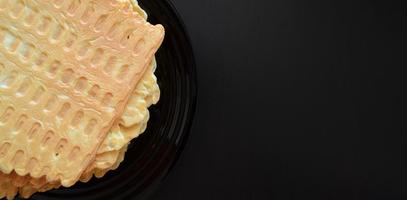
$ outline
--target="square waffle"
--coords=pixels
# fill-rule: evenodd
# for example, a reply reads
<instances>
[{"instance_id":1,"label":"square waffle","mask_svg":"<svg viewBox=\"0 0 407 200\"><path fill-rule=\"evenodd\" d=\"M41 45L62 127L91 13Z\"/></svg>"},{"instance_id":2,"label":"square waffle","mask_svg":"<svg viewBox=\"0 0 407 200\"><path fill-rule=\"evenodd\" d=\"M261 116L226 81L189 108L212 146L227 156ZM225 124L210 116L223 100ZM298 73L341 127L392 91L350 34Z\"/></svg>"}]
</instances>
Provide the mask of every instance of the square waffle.
<instances>
[{"instance_id":1,"label":"square waffle","mask_svg":"<svg viewBox=\"0 0 407 200\"><path fill-rule=\"evenodd\" d=\"M121 115L131 94L161 42L164 34L162 26L148 24L140 14L131 11L129 3L103 0L99 1L20 1L12 3L1 0L0 5L0 112L0 131L5 134L0 135L0 170L7 175L15 171L18 176L27 176L39 179L44 176L47 182L58 182L67 187L75 183L82 173L94 159L97 151L109 130Z\"/></svg>"}]
</instances>

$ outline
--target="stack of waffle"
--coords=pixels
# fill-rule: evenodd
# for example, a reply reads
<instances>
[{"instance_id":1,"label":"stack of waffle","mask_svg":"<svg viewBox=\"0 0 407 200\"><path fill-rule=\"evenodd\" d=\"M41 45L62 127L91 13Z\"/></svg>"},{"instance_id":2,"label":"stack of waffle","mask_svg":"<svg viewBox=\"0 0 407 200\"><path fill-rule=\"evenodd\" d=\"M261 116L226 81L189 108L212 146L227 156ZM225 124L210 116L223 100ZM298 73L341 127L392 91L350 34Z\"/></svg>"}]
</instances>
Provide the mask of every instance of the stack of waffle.
<instances>
[{"instance_id":1,"label":"stack of waffle","mask_svg":"<svg viewBox=\"0 0 407 200\"><path fill-rule=\"evenodd\" d=\"M155 65L154 56L164 37L164 28L160 25L152 25L147 22L145 14L136 3L122 0L0 0L0 198L6 197L11 200L19 193L21 197L27 198L37 191L42 192L62 186L69 187L79 181L86 182L94 176L101 177L108 171L116 169L123 159L129 142L145 130L149 116L148 107L158 101L160 93L154 74Z\"/></svg>"}]
</instances>

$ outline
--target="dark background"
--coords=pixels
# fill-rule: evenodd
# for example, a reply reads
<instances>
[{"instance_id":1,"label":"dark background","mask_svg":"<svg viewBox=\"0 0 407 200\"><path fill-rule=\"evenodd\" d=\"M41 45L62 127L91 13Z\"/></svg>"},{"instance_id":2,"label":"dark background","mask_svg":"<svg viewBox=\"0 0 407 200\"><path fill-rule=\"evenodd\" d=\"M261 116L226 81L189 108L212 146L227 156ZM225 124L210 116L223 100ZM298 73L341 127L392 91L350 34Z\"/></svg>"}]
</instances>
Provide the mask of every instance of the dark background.
<instances>
[{"instance_id":1,"label":"dark background","mask_svg":"<svg viewBox=\"0 0 407 200\"><path fill-rule=\"evenodd\" d=\"M242 199L246 200L281 199L407 199L407 151L406 118L402 68L406 68L407 7L390 1L356 1L254 0L173 0L188 29L196 57L199 86L199 94L195 121L187 144L176 165L151 199L158 200Z\"/></svg>"}]
</instances>

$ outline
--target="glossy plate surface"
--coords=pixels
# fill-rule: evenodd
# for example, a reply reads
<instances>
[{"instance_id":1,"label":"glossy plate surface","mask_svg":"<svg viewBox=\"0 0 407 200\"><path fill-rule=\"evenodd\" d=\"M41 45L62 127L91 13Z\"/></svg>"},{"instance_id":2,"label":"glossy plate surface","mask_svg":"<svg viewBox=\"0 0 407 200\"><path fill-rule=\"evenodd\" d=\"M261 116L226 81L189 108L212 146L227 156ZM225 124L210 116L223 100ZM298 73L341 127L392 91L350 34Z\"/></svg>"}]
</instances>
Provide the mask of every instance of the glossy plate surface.
<instances>
[{"instance_id":1,"label":"glossy plate surface","mask_svg":"<svg viewBox=\"0 0 407 200\"><path fill-rule=\"evenodd\" d=\"M197 90L196 76L194 59L191 46L183 24L173 5L167 0L139 0L141 6L148 13L150 22L154 24L162 24L166 30L164 42L156 56L158 65L156 73L161 92L161 97L158 104L150 108L150 118L146 132L131 143L126 154L125 159L118 169L109 172L101 179L93 178L89 183L78 183L70 188L63 188L33 195L31 199L42 200L73 199L77 200L106 199L146 199L167 174L177 159L184 145L191 126L195 109Z\"/></svg>"}]
</instances>

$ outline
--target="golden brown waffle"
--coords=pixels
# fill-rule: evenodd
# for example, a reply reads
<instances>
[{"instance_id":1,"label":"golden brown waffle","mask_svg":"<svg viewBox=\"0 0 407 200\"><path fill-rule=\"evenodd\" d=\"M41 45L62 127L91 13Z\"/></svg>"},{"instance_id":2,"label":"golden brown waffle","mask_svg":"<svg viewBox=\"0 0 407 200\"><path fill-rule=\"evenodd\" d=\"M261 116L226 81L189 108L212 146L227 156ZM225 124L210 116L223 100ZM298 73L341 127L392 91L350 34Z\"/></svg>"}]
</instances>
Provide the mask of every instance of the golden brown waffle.
<instances>
[{"instance_id":1,"label":"golden brown waffle","mask_svg":"<svg viewBox=\"0 0 407 200\"><path fill-rule=\"evenodd\" d=\"M116 131L111 130L107 137L104 141L101 148L98 149L97 155L93 164L89 165L86 171L81 176L81 181L87 182L93 175L99 177L103 176L108 171L117 168L120 163L123 159L127 144L130 140L138 136L145 129L148 118L148 114L147 107L152 104L157 102L159 97L159 89L151 69L151 74L147 73L144 75L127 106L123 115L119 123L115 126ZM12 174L0 174L0 198L4 195L8 195L8 198L12 198L16 193L18 189L21 196L26 198L38 191L46 191L53 188L58 188L61 184L57 182L48 183L44 177L37 179L28 176L20 176L13 172ZM133 9L145 18L147 18L143 10L135 4Z\"/></svg>"},{"instance_id":2,"label":"golden brown waffle","mask_svg":"<svg viewBox=\"0 0 407 200\"><path fill-rule=\"evenodd\" d=\"M129 10L129 3L114 1L78 1L18 1L12 5L2 0L0 7L0 40L2 44L0 50L0 58L2 62L2 69L8 76L3 79L0 88L2 95L0 101L1 122L0 131L5 134L0 135L0 170L7 174L13 171L22 176L29 175L34 178L45 176L48 182L60 181L65 186L73 185L94 157L97 149L112 125L122 112L130 94L162 40L163 30L161 26L151 26L138 14Z\"/></svg>"}]
</instances>

